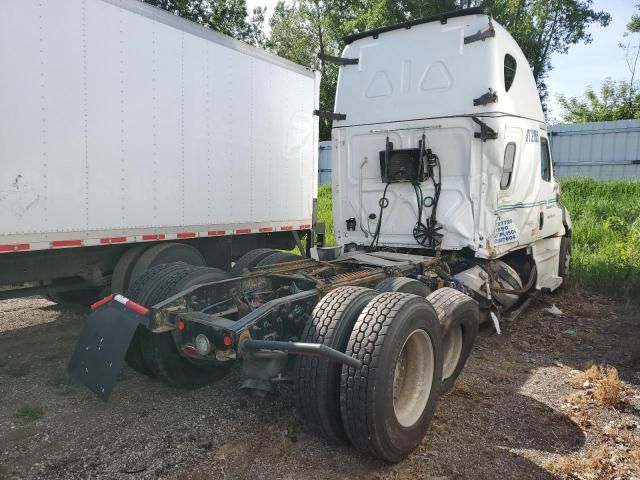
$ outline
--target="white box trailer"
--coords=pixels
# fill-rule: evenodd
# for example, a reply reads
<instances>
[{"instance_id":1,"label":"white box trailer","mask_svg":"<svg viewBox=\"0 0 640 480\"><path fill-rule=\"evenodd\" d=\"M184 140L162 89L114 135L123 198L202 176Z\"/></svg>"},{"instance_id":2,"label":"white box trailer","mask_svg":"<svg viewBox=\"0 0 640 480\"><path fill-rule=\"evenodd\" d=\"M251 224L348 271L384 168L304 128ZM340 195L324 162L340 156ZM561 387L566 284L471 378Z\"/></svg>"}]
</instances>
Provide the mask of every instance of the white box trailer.
<instances>
[{"instance_id":1,"label":"white box trailer","mask_svg":"<svg viewBox=\"0 0 640 480\"><path fill-rule=\"evenodd\" d=\"M318 103L319 75L303 67L136 0L12 0L4 3L0 23L0 273L0 285L30 282L62 288L59 278L76 278L101 286L128 244L166 240L193 241L199 250L217 253L207 263L229 267L231 247L236 258L257 243L282 249L293 247L291 232L310 230L317 189L318 122L313 113ZM73 253L50 252L74 248Z\"/></svg>"}]
</instances>

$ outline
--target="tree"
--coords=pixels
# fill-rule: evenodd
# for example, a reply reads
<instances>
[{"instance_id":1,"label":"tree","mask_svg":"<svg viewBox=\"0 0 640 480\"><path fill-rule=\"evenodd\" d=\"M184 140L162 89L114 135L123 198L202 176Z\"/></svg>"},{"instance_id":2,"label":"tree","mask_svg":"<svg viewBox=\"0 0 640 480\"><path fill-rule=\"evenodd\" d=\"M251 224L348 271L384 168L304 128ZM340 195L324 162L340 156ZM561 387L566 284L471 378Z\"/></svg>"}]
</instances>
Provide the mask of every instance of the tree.
<instances>
[{"instance_id":1,"label":"tree","mask_svg":"<svg viewBox=\"0 0 640 480\"><path fill-rule=\"evenodd\" d=\"M261 7L255 8L249 19L245 0L144 0L145 2L235 38L256 46L265 46L265 37L263 32L264 18L266 9Z\"/></svg>"},{"instance_id":2,"label":"tree","mask_svg":"<svg viewBox=\"0 0 640 480\"><path fill-rule=\"evenodd\" d=\"M582 97L566 97L562 95L558 97L558 101L563 111L561 115L563 122L576 123L630 119L640 119L640 91L632 88L630 83L626 81L617 82L607 79L601 87L599 92L595 92L590 86Z\"/></svg>"},{"instance_id":3,"label":"tree","mask_svg":"<svg viewBox=\"0 0 640 480\"><path fill-rule=\"evenodd\" d=\"M640 15L634 14L626 27L626 31L623 36L627 39L626 43L622 43L619 45L625 52L625 59L630 75L629 83L630 85L630 96L632 95L635 88L636 78L636 71L638 66L638 62L640 58ZM636 7L640 12L640 3Z\"/></svg>"},{"instance_id":4,"label":"tree","mask_svg":"<svg viewBox=\"0 0 640 480\"><path fill-rule=\"evenodd\" d=\"M597 93L590 86L582 97L571 97L559 96L558 100L563 111L561 116L564 121L574 123L631 119L640 119L640 91L637 87L637 69L640 57L640 15L634 14L628 24L624 37L627 41L619 45L625 51L625 58L629 72L629 80L615 82L608 77L604 82ZM640 3L636 7L640 12Z\"/></svg>"}]
</instances>

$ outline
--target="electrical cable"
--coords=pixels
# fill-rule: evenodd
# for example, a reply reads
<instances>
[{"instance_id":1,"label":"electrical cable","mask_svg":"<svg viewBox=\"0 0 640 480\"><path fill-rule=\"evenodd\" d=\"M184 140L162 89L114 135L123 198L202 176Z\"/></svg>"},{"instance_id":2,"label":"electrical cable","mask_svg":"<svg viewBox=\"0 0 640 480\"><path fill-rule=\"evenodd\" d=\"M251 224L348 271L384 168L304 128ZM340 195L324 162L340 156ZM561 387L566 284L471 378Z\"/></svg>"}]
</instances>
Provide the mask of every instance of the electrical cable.
<instances>
[{"instance_id":1,"label":"electrical cable","mask_svg":"<svg viewBox=\"0 0 640 480\"><path fill-rule=\"evenodd\" d=\"M432 154L430 150L426 150L427 162L427 177L432 179L434 190L433 196L429 196L423 197L422 190L419 183L414 183L414 189L418 198L418 220L413 230L413 235L418 244L431 249L437 249L441 242L442 234L438 232L443 228L437 225L437 208L441 191L441 167L439 159L437 155ZM431 208L431 215L422 223L422 207ZM436 181L434 166L438 171L438 180Z\"/></svg>"},{"instance_id":2,"label":"electrical cable","mask_svg":"<svg viewBox=\"0 0 640 480\"><path fill-rule=\"evenodd\" d=\"M384 209L388 207L389 201L386 197L388 188L392 183L387 183L383 192L383 196L379 200L379 204L380 208L379 213L377 225L371 243L369 247L371 249L377 248L380 234L383 214Z\"/></svg>"}]
</instances>

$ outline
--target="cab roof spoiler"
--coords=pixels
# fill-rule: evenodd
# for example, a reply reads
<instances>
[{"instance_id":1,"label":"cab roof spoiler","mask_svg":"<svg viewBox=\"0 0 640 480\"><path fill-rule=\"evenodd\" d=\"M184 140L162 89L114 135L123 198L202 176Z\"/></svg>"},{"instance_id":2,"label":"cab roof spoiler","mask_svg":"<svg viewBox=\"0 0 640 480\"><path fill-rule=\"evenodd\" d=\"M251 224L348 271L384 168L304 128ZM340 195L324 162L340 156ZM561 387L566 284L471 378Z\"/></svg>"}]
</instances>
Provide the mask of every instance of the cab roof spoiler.
<instances>
[{"instance_id":1,"label":"cab roof spoiler","mask_svg":"<svg viewBox=\"0 0 640 480\"><path fill-rule=\"evenodd\" d=\"M452 11L395 24L359 33L356 33L343 37L343 40L347 45L357 40L371 36L376 39L379 35L379 34L395 30L404 29L409 29L413 26L421 24L439 21L443 24L446 24L448 19L453 18L471 15L486 14L483 6Z\"/></svg>"}]
</instances>

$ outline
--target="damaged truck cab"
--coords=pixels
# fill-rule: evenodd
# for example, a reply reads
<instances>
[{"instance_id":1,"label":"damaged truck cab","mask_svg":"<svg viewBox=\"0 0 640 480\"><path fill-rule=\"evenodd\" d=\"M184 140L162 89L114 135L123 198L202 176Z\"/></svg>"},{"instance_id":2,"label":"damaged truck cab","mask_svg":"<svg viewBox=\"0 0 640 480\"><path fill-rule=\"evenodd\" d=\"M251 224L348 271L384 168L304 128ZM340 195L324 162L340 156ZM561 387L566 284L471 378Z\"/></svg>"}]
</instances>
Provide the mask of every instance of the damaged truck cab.
<instances>
[{"instance_id":1,"label":"damaged truck cab","mask_svg":"<svg viewBox=\"0 0 640 480\"><path fill-rule=\"evenodd\" d=\"M336 240L348 250L376 244L409 250L422 246L443 251L468 251L480 259L500 258L518 251L532 258L537 268L536 288L554 290L563 282L559 273L561 238L570 236L570 218L559 201L559 186L553 175L548 134L535 82L529 65L520 48L508 32L485 15L477 13L398 25L347 37L343 57L355 60L340 67L335 110L346 117L333 123L334 156L332 168Z\"/></svg>"}]
</instances>

